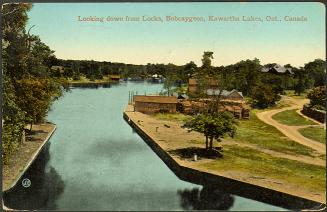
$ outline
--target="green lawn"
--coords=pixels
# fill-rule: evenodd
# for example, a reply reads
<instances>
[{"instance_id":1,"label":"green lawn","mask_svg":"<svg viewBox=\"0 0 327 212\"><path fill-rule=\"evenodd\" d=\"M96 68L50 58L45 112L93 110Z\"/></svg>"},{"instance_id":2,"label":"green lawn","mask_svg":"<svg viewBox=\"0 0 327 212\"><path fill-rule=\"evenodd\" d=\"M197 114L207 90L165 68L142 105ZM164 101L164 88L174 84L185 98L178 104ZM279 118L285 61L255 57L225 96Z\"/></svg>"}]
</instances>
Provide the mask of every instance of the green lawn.
<instances>
[{"instance_id":1,"label":"green lawn","mask_svg":"<svg viewBox=\"0 0 327 212\"><path fill-rule=\"evenodd\" d=\"M326 130L324 128L316 127L309 127L305 128L299 129L299 131L303 136L308 138L322 143L326 143Z\"/></svg>"},{"instance_id":2,"label":"green lawn","mask_svg":"<svg viewBox=\"0 0 327 212\"><path fill-rule=\"evenodd\" d=\"M180 113L157 113L153 115L156 118L162 120L174 121L183 122L187 120L187 119L191 117L191 116Z\"/></svg>"},{"instance_id":3,"label":"green lawn","mask_svg":"<svg viewBox=\"0 0 327 212\"><path fill-rule=\"evenodd\" d=\"M237 132L235 137L233 138L236 142L240 142L254 144L262 148L268 149L276 151L291 154L312 155L313 151L312 149L298 143L288 138L278 130L274 127L263 122L257 118L256 113L260 110L251 110L250 115L250 120L240 120L237 128Z\"/></svg>"},{"instance_id":4,"label":"green lawn","mask_svg":"<svg viewBox=\"0 0 327 212\"><path fill-rule=\"evenodd\" d=\"M325 167L318 166L281 158L275 157L250 148L229 145L224 147L224 157L219 159L211 160L203 164L207 168L215 170L231 170L242 171L264 177L265 178L278 179L305 187L314 190L321 192L325 192Z\"/></svg>"},{"instance_id":5,"label":"green lawn","mask_svg":"<svg viewBox=\"0 0 327 212\"><path fill-rule=\"evenodd\" d=\"M291 126L295 126L310 125L316 125L316 123L310 120L305 118L297 113L296 110L297 109L292 110L288 110L278 113L271 117L280 123Z\"/></svg>"},{"instance_id":6,"label":"green lawn","mask_svg":"<svg viewBox=\"0 0 327 212\"><path fill-rule=\"evenodd\" d=\"M234 138L226 137L226 141L231 139L237 142L247 143L256 145L259 147L276 151L294 155L299 154L311 156L314 150L289 139L273 126L266 124L257 118L256 113L261 110L251 110L249 120L239 120L238 123L236 136ZM157 119L173 121L183 122L190 116L179 113L172 114L158 113L153 115ZM198 141L204 144L204 139L203 141Z\"/></svg>"}]
</instances>

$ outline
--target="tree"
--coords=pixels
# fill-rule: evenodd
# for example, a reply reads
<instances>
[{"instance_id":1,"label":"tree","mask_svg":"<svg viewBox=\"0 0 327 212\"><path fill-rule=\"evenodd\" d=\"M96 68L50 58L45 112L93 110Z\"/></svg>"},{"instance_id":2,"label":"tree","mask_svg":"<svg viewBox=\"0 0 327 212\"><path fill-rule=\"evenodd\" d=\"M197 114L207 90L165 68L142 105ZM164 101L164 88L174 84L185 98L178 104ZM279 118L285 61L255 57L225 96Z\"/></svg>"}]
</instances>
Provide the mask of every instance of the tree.
<instances>
[{"instance_id":1,"label":"tree","mask_svg":"<svg viewBox=\"0 0 327 212\"><path fill-rule=\"evenodd\" d=\"M307 74L308 72L309 77L314 80L314 86L321 86L325 85L326 76L326 72L325 70L326 64L324 60L319 59L315 59L315 60L306 64L305 63L304 69Z\"/></svg>"},{"instance_id":2,"label":"tree","mask_svg":"<svg viewBox=\"0 0 327 212\"><path fill-rule=\"evenodd\" d=\"M11 154L15 151L23 134L24 128L26 123L34 122L40 120L45 117L46 112L49 108L52 100L56 99L61 95L63 83L62 79L54 77L50 72L50 68L53 62L56 62L54 58L53 52L48 46L41 42L38 36L30 35L30 29L26 32L25 28L28 17L27 12L31 9L32 5L23 3L12 3L3 5L3 19L2 30L3 36L2 40L3 78L4 87L3 88L3 132L2 137L3 153L4 162L7 163Z\"/></svg>"},{"instance_id":3,"label":"tree","mask_svg":"<svg viewBox=\"0 0 327 212\"><path fill-rule=\"evenodd\" d=\"M252 90L258 83L260 79L260 71L261 67L260 62L256 57L254 60L251 60L241 61L235 64L234 67L236 71L236 79L237 77L236 85L237 83L239 88L237 88L245 95L251 95L252 91Z\"/></svg>"},{"instance_id":4,"label":"tree","mask_svg":"<svg viewBox=\"0 0 327 212\"><path fill-rule=\"evenodd\" d=\"M212 62L211 61L213 58L213 52L209 51L205 51L202 58L202 65L200 70L200 74L202 74L204 76L209 76L213 74L212 66Z\"/></svg>"},{"instance_id":5,"label":"tree","mask_svg":"<svg viewBox=\"0 0 327 212\"><path fill-rule=\"evenodd\" d=\"M53 94L53 93L50 81L46 79L38 79L34 77L23 79L17 81L17 90L16 92L20 98L17 101L18 106L24 111L26 112L25 121L31 125L30 130L32 129L32 125L41 121L45 117L48 110L50 106Z\"/></svg>"},{"instance_id":6,"label":"tree","mask_svg":"<svg viewBox=\"0 0 327 212\"><path fill-rule=\"evenodd\" d=\"M219 112L221 113L209 114L199 114L193 117L189 120L184 123L183 127L189 129L189 132L194 131L201 133L205 136L206 140L206 150L213 150L213 141L214 139L219 142L220 142L222 138L227 135L232 137L235 135L236 131L236 122L234 118L231 113L227 112Z\"/></svg>"},{"instance_id":7,"label":"tree","mask_svg":"<svg viewBox=\"0 0 327 212\"><path fill-rule=\"evenodd\" d=\"M310 106L318 109L325 110L326 96L326 86L320 86L313 89L309 92L307 96L310 100Z\"/></svg>"},{"instance_id":8,"label":"tree","mask_svg":"<svg viewBox=\"0 0 327 212\"><path fill-rule=\"evenodd\" d=\"M307 75L303 69L302 68L300 69L295 69L295 76L297 80L294 87L295 92L297 95L301 95L305 90L307 86L306 87L306 82L308 79Z\"/></svg>"},{"instance_id":9,"label":"tree","mask_svg":"<svg viewBox=\"0 0 327 212\"><path fill-rule=\"evenodd\" d=\"M196 72L197 66L193 61L190 61L190 62L184 65L183 71L184 75L183 74L184 79L182 80L188 81L189 78L193 77L194 73Z\"/></svg>"},{"instance_id":10,"label":"tree","mask_svg":"<svg viewBox=\"0 0 327 212\"><path fill-rule=\"evenodd\" d=\"M250 97L252 98L252 104L254 107L265 108L274 105L276 101L279 101L281 97L275 92L273 90L269 85L261 84L259 84L253 88L253 91Z\"/></svg>"},{"instance_id":11,"label":"tree","mask_svg":"<svg viewBox=\"0 0 327 212\"><path fill-rule=\"evenodd\" d=\"M31 4L10 4L2 5L2 33L3 37L2 44L2 66L3 70L2 75L3 87L2 112L3 110L2 125L2 145L3 149L2 153L3 159L3 163L7 164L11 155L17 148L22 138L24 128L25 112L17 105L17 101L20 97L16 95L15 86L16 79L20 79L23 74L27 72L27 59L26 55L28 51L27 44L27 39L28 37L25 32L25 27L27 20L27 11L31 9Z\"/></svg>"}]
</instances>

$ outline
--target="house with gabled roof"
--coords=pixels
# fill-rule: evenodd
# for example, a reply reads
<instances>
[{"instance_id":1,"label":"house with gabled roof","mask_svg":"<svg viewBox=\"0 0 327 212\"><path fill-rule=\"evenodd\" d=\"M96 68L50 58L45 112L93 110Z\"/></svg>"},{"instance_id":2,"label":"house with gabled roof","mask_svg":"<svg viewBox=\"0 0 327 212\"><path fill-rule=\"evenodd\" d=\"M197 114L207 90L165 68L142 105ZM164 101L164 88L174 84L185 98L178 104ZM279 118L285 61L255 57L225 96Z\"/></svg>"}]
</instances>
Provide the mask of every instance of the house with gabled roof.
<instances>
[{"instance_id":1,"label":"house with gabled roof","mask_svg":"<svg viewBox=\"0 0 327 212\"><path fill-rule=\"evenodd\" d=\"M275 64L275 65L268 67L263 67L261 70L261 72L265 73L280 74L288 74L292 75L295 73L292 70L292 68L285 68L285 67L278 64Z\"/></svg>"},{"instance_id":2,"label":"house with gabled roof","mask_svg":"<svg viewBox=\"0 0 327 212\"><path fill-rule=\"evenodd\" d=\"M208 89L207 88L206 93L209 97L212 96L218 96L220 94L222 99L226 99L235 100L244 101L244 97L242 93L234 89L231 91L224 90L220 91L219 89Z\"/></svg>"}]
</instances>

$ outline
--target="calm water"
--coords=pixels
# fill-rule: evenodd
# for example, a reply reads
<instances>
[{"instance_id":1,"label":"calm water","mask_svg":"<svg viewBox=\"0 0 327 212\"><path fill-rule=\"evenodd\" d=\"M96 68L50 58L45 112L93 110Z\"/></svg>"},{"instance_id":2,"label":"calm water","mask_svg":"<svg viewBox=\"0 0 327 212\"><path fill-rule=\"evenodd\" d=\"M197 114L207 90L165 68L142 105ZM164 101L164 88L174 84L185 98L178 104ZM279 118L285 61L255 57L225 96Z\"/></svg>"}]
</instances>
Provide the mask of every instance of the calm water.
<instances>
[{"instance_id":1,"label":"calm water","mask_svg":"<svg viewBox=\"0 0 327 212\"><path fill-rule=\"evenodd\" d=\"M22 178L29 178L33 184L28 188L23 188L20 182L9 192L4 195L5 204L9 207L17 209L92 210L173 210L196 209L247 210L282 210L280 208L237 196L231 195L209 187L204 187L179 180L173 173L132 129L122 118L122 113L128 101L128 91L136 91L140 94L159 93L163 86L159 84L138 83L128 82L108 88L90 89L73 89L62 98L55 102L48 116L48 120L56 124L57 129L44 150Z\"/></svg>"}]
</instances>

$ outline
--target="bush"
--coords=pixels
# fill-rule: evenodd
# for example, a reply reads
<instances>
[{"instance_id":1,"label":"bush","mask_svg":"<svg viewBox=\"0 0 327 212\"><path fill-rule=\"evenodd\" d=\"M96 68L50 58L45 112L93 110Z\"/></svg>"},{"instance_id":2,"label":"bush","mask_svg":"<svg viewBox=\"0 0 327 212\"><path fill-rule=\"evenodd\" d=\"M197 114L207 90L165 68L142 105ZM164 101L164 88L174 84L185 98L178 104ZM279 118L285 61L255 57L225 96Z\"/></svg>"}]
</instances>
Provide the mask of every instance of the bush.
<instances>
[{"instance_id":1,"label":"bush","mask_svg":"<svg viewBox=\"0 0 327 212\"><path fill-rule=\"evenodd\" d=\"M311 107L315 107L317 109L325 109L326 95L325 97L326 91L326 86L320 86L313 89L309 92L307 96L310 100L310 105Z\"/></svg>"},{"instance_id":2,"label":"bush","mask_svg":"<svg viewBox=\"0 0 327 212\"><path fill-rule=\"evenodd\" d=\"M270 86L261 84L254 87L252 93L250 97L252 98L252 105L255 107L262 108L266 108L275 104L277 100L278 101L279 101L281 97L275 92L273 90Z\"/></svg>"}]
</instances>

